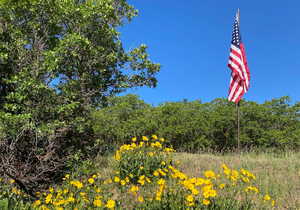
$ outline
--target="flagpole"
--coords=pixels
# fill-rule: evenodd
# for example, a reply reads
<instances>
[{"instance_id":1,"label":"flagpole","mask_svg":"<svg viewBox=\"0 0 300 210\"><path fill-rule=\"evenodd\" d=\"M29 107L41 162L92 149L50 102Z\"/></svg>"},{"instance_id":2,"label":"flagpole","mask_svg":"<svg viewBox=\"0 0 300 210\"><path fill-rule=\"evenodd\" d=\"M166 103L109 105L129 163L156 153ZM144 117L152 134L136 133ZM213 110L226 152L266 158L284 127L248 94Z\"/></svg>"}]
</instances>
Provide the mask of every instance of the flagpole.
<instances>
[{"instance_id":1,"label":"flagpole","mask_svg":"<svg viewBox=\"0 0 300 210\"><path fill-rule=\"evenodd\" d=\"M237 149L239 153L240 151L240 101L238 101L237 105L236 103L237 115ZM239 25L240 23L240 10L238 7L238 13L237 11L238 19Z\"/></svg>"},{"instance_id":2,"label":"flagpole","mask_svg":"<svg viewBox=\"0 0 300 210\"><path fill-rule=\"evenodd\" d=\"M237 103L236 103L237 119L237 149L239 153L240 150L240 102L239 102Z\"/></svg>"}]
</instances>

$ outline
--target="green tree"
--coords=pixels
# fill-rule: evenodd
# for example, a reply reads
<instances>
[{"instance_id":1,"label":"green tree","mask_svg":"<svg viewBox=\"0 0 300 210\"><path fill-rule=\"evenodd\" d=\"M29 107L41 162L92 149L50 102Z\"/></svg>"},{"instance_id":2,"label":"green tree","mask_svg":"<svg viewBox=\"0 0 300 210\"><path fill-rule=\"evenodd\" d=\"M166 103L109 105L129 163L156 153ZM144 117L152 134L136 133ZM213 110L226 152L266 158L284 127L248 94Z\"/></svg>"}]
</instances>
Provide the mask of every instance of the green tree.
<instances>
[{"instance_id":1,"label":"green tree","mask_svg":"<svg viewBox=\"0 0 300 210\"><path fill-rule=\"evenodd\" d=\"M108 97L124 91L128 88L140 86L155 87L157 82L155 76L161 66L150 61L146 45L142 45L128 52L123 47L117 28L129 22L138 12L124 0L0 0L0 120L1 144L0 159L1 163L0 172L19 180L24 186L28 181L27 185L51 181L54 174L64 166L65 158L79 149L84 150L89 143L93 141L91 128L90 113L95 107L105 106Z\"/></svg>"},{"instance_id":2,"label":"green tree","mask_svg":"<svg viewBox=\"0 0 300 210\"><path fill-rule=\"evenodd\" d=\"M136 95L129 94L125 96L113 97L108 100L108 106L97 111L93 112L92 116L94 124L93 125L94 132L97 139L95 147L100 149L102 153L107 152L111 152L115 147L128 142L135 136L150 135L153 133L149 133L149 122L150 118L149 117L152 113L152 107L147 104ZM106 145L106 147L99 147L99 145Z\"/></svg>"},{"instance_id":3,"label":"green tree","mask_svg":"<svg viewBox=\"0 0 300 210\"><path fill-rule=\"evenodd\" d=\"M207 103L202 103L199 101L166 102L157 106L150 106L136 96L132 95L129 95L110 99L109 106L103 109L98 110L93 113L94 131L100 142L113 142L112 146L125 143L129 139L134 136L140 137L143 135L149 135L156 134L167 139L167 143L171 143L174 148L179 151L195 152L202 150L210 149L221 151L234 150L237 146L237 132L236 109L235 104L224 98L219 98ZM240 108L241 132L240 139L242 149L246 150L252 148L256 148L261 150L266 148L277 149L299 149L300 143L300 121L299 117L300 103L291 104L288 97L283 97L260 104L255 102L242 100Z\"/></svg>"}]
</instances>

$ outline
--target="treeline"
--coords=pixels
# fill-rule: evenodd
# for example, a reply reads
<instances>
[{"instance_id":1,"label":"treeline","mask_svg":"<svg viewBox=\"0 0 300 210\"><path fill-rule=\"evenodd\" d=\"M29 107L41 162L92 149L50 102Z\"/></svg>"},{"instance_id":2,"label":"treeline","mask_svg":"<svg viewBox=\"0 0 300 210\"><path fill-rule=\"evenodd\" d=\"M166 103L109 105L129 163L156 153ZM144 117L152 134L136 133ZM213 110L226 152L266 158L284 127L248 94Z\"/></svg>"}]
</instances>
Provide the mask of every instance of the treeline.
<instances>
[{"instance_id":1,"label":"treeline","mask_svg":"<svg viewBox=\"0 0 300 210\"><path fill-rule=\"evenodd\" d=\"M98 148L111 149L116 145L126 143L131 137L156 134L167 139L167 140L176 150L193 152L211 149L220 151L231 150L237 147L236 134L237 130L236 111L236 105L224 99L219 98L207 103L203 103L197 100L189 102L185 100L180 102L167 102L157 106L152 106L146 103L136 95L127 95L110 99L107 107L98 110L93 113L93 127L97 140L97 144L107 146ZM299 149L300 143L300 103L290 104L290 98L285 96L280 98L271 100L261 104L251 101L241 101L240 108L240 121L241 127L240 142L243 149L259 148L294 149Z\"/></svg>"}]
</instances>

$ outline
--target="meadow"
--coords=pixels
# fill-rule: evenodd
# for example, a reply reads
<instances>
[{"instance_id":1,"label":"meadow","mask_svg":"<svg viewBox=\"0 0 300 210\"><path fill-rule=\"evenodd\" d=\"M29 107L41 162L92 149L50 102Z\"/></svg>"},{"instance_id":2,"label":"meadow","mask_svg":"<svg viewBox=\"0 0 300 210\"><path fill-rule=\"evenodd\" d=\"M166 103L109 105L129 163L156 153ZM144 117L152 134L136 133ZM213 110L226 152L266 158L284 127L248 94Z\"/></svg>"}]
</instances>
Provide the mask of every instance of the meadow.
<instances>
[{"instance_id":1,"label":"meadow","mask_svg":"<svg viewBox=\"0 0 300 210\"><path fill-rule=\"evenodd\" d=\"M233 153L222 155L208 153L204 154L200 154L178 153L175 155L175 159L181 161L182 170L188 174L195 175L199 174L201 171L219 167L223 163L224 163L234 168L246 168L255 174L257 178L257 182L263 191L267 191L275 197L276 197L277 207L279 209L300 209L300 153L292 152L288 152L276 153L272 152L258 153L251 152L239 154Z\"/></svg>"},{"instance_id":2,"label":"meadow","mask_svg":"<svg viewBox=\"0 0 300 210\"><path fill-rule=\"evenodd\" d=\"M99 156L93 161L88 160L79 165L64 176L62 181L41 192L36 192L36 198L32 199L15 187L15 180L2 180L0 199L0 209L84 209L192 209L300 209L300 187L299 183L300 177L300 166L299 161L300 153L292 152L276 153L272 152L258 153L253 152L241 153L229 153L223 154L203 153L197 154L177 152L170 146L164 144L164 138L158 138L155 134L150 137L143 136L141 140L133 137L130 143L122 145L113 155Z\"/></svg>"}]
</instances>

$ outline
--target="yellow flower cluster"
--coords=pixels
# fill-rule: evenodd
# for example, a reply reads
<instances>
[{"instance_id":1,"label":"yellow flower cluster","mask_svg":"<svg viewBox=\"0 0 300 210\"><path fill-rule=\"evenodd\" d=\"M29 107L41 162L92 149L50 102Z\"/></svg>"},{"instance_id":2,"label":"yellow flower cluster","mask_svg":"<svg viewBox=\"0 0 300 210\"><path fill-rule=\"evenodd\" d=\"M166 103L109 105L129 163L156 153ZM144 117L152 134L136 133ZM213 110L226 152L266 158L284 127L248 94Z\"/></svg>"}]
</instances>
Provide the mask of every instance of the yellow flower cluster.
<instances>
[{"instance_id":1,"label":"yellow flower cluster","mask_svg":"<svg viewBox=\"0 0 300 210\"><path fill-rule=\"evenodd\" d=\"M163 199L169 199L163 195L168 195L172 192L181 192L185 199L185 204L188 208L197 205L207 206L212 204L218 196L235 187L232 191L242 193L247 193L254 192L258 195L259 191L257 187L250 185L257 178L251 172L243 168L239 170L231 169L225 164L222 165L222 174L219 174L212 170L203 171L203 177L194 177L190 178L173 164L171 162L161 161L160 166L156 168L149 174L143 174L147 167L147 163L155 159L157 155L163 153L167 154L175 151L171 148L166 148L163 144L164 140L161 141L156 135L152 135L151 138L144 136L142 137L140 142L138 144L138 138L134 137L132 140L131 144L122 145L115 155L116 158L119 162L122 153L124 155L133 151L137 152L132 154L132 156L143 155L144 151L147 162L141 162L136 173L143 175L137 176L137 181L128 183L129 187L129 191L132 195L136 196L136 200L140 202L160 201ZM146 196L141 194L143 192L142 188L151 188L151 186L156 186L155 194L153 198L151 195ZM262 199L266 201L270 198L266 196ZM138 150L141 148L145 149L150 148L150 150Z\"/></svg>"},{"instance_id":2,"label":"yellow flower cluster","mask_svg":"<svg viewBox=\"0 0 300 210\"><path fill-rule=\"evenodd\" d=\"M83 185L80 181L76 180L74 180L70 182L70 184L78 188L79 189L80 189L84 186Z\"/></svg>"},{"instance_id":3,"label":"yellow flower cluster","mask_svg":"<svg viewBox=\"0 0 300 210\"><path fill-rule=\"evenodd\" d=\"M159 187L157 191L156 192L155 200L160 201L164 190L166 185L166 181L163 179L159 179L157 182L157 183Z\"/></svg>"},{"instance_id":4,"label":"yellow flower cluster","mask_svg":"<svg viewBox=\"0 0 300 210\"><path fill-rule=\"evenodd\" d=\"M245 183L248 183L252 181L256 180L256 178L254 174L253 174L249 171L245 169L240 169L240 171L230 169L227 165L223 164L222 166L223 170L223 172L229 180L230 180L235 183L239 181L241 181Z\"/></svg>"},{"instance_id":5,"label":"yellow flower cluster","mask_svg":"<svg viewBox=\"0 0 300 210\"><path fill-rule=\"evenodd\" d=\"M123 152L130 151L144 147L146 147L159 148L159 149L163 148L163 147L162 143L166 140L163 138L158 138L157 135L152 135L151 139L150 139L146 136L142 136L142 142L141 140L138 144L137 141L138 141L137 137L133 137L130 144L125 144L120 147L119 150L117 150L114 157L116 161L117 160L120 161L121 157L121 155ZM164 152L166 152L170 153L176 151L172 148L165 147L164 150ZM152 157L153 156L156 154L152 152L149 152L148 155Z\"/></svg>"},{"instance_id":6,"label":"yellow flower cluster","mask_svg":"<svg viewBox=\"0 0 300 210\"><path fill-rule=\"evenodd\" d=\"M105 207L109 209L115 208L116 204L115 200L107 197L105 200L105 194L99 194L102 192L101 188L104 184L105 181L101 181L100 174L95 174L85 180L70 180L70 175L67 174L63 179L65 182L64 188L54 188L50 187L47 192L41 193L37 193L38 199L33 202L32 206L36 209L48 210L49 209L54 209L58 210L63 209L80 209L73 206L98 207Z\"/></svg>"},{"instance_id":7,"label":"yellow flower cluster","mask_svg":"<svg viewBox=\"0 0 300 210\"><path fill-rule=\"evenodd\" d=\"M184 209L184 208L191 209L195 208L203 209L218 205L216 201L229 197L234 198L238 197L241 201L244 199L250 199L260 196L262 204L274 206L276 201L268 194L261 194L261 192L255 183L256 178L254 174L243 168L239 170L232 169L223 163L220 170L207 170L195 177L190 177L182 171L178 165L174 164L170 156L174 150L164 146L165 140L153 134L151 137L142 136L140 141L135 137L131 138L131 143L123 145L115 152L115 165L114 172L107 176L102 178L99 173L79 178L75 178L68 174L63 178L64 184L55 188L51 187L45 192L37 193L38 199L32 203L32 208L45 210L50 209L91 209L95 208L106 209L122 208L127 207L133 209L142 209L146 206L151 209L151 206L163 209L166 203L180 205L179 208ZM22 193L18 189L13 188L13 193L18 194ZM221 197L227 194L230 196Z\"/></svg>"}]
</instances>

